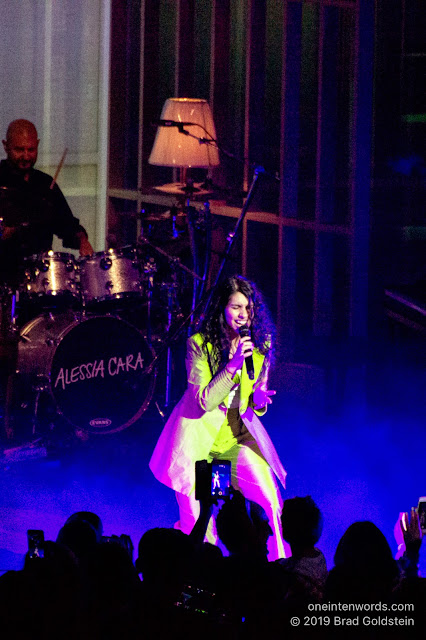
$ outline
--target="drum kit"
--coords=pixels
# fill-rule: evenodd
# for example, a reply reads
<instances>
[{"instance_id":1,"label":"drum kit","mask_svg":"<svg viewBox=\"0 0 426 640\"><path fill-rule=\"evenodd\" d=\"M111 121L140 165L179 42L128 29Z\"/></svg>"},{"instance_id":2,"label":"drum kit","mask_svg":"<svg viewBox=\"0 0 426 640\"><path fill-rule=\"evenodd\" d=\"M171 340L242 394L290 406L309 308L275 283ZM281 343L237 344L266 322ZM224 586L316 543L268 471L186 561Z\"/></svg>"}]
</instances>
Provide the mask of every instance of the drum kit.
<instances>
[{"instance_id":1,"label":"drum kit","mask_svg":"<svg viewBox=\"0 0 426 640\"><path fill-rule=\"evenodd\" d=\"M136 244L118 249L113 248L76 260L72 254L49 251L26 259L18 287L0 286L0 361L0 369L7 372L3 421L6 438L13 439L14 388L16 379L25 396L18 404L23 407L31 406L30 417L33 435L37 434L44 418L53 432L60 419L77 434L106 434L123 430L141 417L153 398L161 363L165 363L163 401L154 403L163 419L172 399L172 373L177 387L187 380L183 370L181 375L173 360L173 346L190 321L197 327L209 308L213 294L220 281L261 178L267 172L261 167L257 167L234 230L229 235L209 293L205 291L206 283L211 279L212 221L208 200L201 209L190 206L174 207L166 214L141 215L142 233ZM6 211L10 197L5 197L2 209Z\"/></svg>"},{"instance_id":2,"label":"drum kit","mask_svg":"<svg viewBox=\"0 0 426 640\"><path fill-rule=\"evenodd\" d=\"M179 258L153 243L151 238L142 236L136 244L118 249L111 248L87 257L75 258L72 254L50 251L26 258L19 286L15 291L5 285L1 291L1 343L12 345L14 374L8 378L20 392L6 393L4 424L6 435L11 439L16 436L14 425L17 408L24 407L30 416L32 433L37 435L45 415L69 424L75 432L102 434L121 431L139 419L151 402L158 382L158 370L165 376L161 400L155 403L161 415L171 401L172 345L168 339L187 310L191 310L195 291L205 279L183 263ZM48 398L49 412L40 410ZM12 395L19 396L18 401L10 402ZM165 352L164 366L159 357ZM197 268L193 258L189 264Z\"/></svg>"}]
</instances>

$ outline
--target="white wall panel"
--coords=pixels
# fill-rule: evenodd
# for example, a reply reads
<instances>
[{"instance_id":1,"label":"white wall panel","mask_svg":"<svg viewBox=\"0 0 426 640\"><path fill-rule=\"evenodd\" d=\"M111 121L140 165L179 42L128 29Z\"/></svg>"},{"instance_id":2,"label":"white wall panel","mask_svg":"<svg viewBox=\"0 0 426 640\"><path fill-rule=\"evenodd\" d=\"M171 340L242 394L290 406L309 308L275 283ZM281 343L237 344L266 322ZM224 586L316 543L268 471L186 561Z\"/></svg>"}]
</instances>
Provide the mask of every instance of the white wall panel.
<instances>
[{"instance_id":1,"label":"white wall panel","mask_svg":"<svg viewBox=\"0 0 426 640\"><path fill-rule=\"evenodd\" d=\"M110 0L0 0L0 131L3 139L9 121L18 118L27 118L35 123L41 140L37 167L53 174L65 148L68 154L58 181L65 194L72 198L73 211L85 227L96 250L103 250L105 242L105 195L107 116L106 110L108 86ZM55 242L54 249L61 250L60 242Z\"/></svg>"}]
</instances>

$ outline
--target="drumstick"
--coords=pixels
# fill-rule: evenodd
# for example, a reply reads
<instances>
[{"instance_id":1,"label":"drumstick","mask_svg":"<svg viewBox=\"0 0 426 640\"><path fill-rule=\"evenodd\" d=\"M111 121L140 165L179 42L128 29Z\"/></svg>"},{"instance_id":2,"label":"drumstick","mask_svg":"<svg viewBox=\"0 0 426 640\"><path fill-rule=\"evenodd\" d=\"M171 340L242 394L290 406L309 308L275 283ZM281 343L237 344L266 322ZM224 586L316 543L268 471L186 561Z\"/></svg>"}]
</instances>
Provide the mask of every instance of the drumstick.
<instances>
[{"instance_id":1,"label":"drumstick","mask_svg":"<svg viewBox=\"0 0 426 640\"><path fill-rule=\"evenodd\" d=\"M65 148L64 152L58 165L57 169L50 185L50 189L53 189L56 183L58 176L63 165L69 148Z\"/></svg>"}]
</instances>

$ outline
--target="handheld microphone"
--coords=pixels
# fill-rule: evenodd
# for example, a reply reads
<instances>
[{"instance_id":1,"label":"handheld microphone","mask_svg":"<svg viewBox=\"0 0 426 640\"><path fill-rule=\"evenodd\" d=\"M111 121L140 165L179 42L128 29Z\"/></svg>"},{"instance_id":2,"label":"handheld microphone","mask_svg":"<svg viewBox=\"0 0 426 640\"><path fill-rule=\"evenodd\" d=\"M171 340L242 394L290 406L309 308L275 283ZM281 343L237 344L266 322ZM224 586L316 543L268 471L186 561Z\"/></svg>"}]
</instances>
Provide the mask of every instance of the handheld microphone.
<instances>
[{"instance_id":1,"label":"handheld microphone","mask_svg":"<svg viewBox=\"0 0 426 640\"><path fill-rule=\"evenodd\" d=\"M254 368L253 359L252 355L248 355L245 359L247 373L250 380L254 380ZM242 337L251 336L250 330L248 326L247 325L243 325L239 327L239 335Z\"/></svg>"}]
</instances>

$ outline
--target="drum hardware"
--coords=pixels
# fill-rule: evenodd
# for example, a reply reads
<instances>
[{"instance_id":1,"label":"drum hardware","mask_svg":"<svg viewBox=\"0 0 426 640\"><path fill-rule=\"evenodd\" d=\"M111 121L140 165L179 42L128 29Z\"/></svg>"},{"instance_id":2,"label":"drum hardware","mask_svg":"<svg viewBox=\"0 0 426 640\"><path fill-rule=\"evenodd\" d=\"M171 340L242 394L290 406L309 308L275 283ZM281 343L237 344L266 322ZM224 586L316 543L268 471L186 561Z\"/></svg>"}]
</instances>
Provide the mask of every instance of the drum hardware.
<instances>
[{"instance_id":1,"label":"drum hardware","mask_svg":"<svg viewBox=\"0 0 426 640\"><path fill-rule=\"evenodd\" d=\"M175 281L170 283L161 283L161 289L166 290L167 298L167 316L166 335L170 332L173 320L176 316L179 316L180 308L177 301L177 294L178 286L176 280L176 274L174 274ZM166 354L166 373L165 394L164 409L167 409L170 403L172 375L172 356L171 345L168 343Z\"/></svg>"},{"instance_id":2,"label":"drum hardware","mask_svg":"<svg viewBox=\"0 0 426 640\"><path fill-rule=\"evenodd\" d=\"M144 273L147 278L148 283L147 304L147 327L146 333L148 342L151 346L152 342L152 320L151 316L152 312L152 302L154 290L154 277L157 270L156 264L152 256L144 265Z\"/></svg>"},{"instance_id":3,"label":"drum hardware","mask_svg":"<svg viewBox=\"0 0 426 640\"><path fill-rule=\"evenodd\" d=\"M32 435L34 436L37 431L37 427L39 424L39 406L41 394L47 392L48 388L48 379L46 375L42 374L37 374L37 379L32 385L32 390L35 392L34 405L32 416Z\"/></svg>"},{"instance_id":4,"label":"drum hardware","mask_svg":"<svg viewBox=\"0 0 426 640\"><path fill-rule=\"evenodd\" d=\"M170 209L164 212L153 212L147 215L143 208L140 212L140 218L142 223L148 223L146 231L148 235L151 235L152 227L151 223L162 223L164 229L165 228L166 235L170 236L176 240L180 235L186 231L187 223L185 213L178 206L173 205Z\"/></svg>"},{"instance_id":5,"label":"drum hardware","mask_svg":"<svg viewBox=\"0 0 426 640\"><path fill-rule=\"evenodd\" d=\"M169 264L172 276L172 282L160 282L159 288L166 291L167 299L167 314L166 335L169 335L174 320L181 317L181 310L178 301L178 296L179 286L177 280L177 274L179 270L189 273L195 279L202 280L203 278L180 262L179 258L170 255L165 251L152 243L141 234L139 241L142 246L146 245L150 247L159 254L165 257ZM166 372L165 395L164 408L168 407L170 403L172 375L172 357L171 346L174 340L180 332L174 335L170 340L165 341L164 346L156 356L153 363L149 366L155 366L155 364L164 353L166 354ZM156 405L160 415L164 415L160 410L157 402Z\"/></svg>"},{"instance_id":6,"label":"drum hardware","mask_svg":"<svg viewBox=\"0 0 426 640\"><path fill-rule=\"evenodd\" d=\"M170 211L171 218L172 222L172 237L176 239L177 238L178 238L181 233L185 232L185 224L182 229L181 227L179 230L178 226L177 222L178 222L179 211L177 206L173 206ZM186 222L185 218L184 219Z\"/></svg>"},{"instance_id":7,"label":"drum hardware","mask_svg":"<svg viewBox=\"0 0 426 640\"><path fill-rule=\"evenodd\" d=\"M5 286L0 286L0 334L2 338L14 333L15 328L16 314L16 295L9 286L3 285Z\"/></svg>"},{"instance_id":8,"label":"drum hardware","mask_svg":"<svg viewBox=\"0 0 426 640\"><path fill-rule=\"evenodd\" d=\"M181 262L178 257L172 256L162 249L156 245L150 242L146 237L141 234L138 241L141 245L146 245L151 247L157 252L167 258L167 260L175 265L180 269L190 274L191 276L200 280L204 280L202 276L200 276Z\"/></svg>"},{"instance_id":9,"label":"drum hardware","mask_svg":"<svg viewBox=\"0 0 426 640\"><path fill-rule=\"evenodd\" d=\"M49 265L46 260L42 260L39 264L37 271L37 276L39 272L43 273L45 272L49 269Z\"/></svg>"},{"instance_id":10,"label":"drum hardware","mask_svg":"<svg viewBox=\"0 0 426 640\"><path fill-rule=\"evenodd\" d=\"M102 257L102 258L100 261L100 267L102 270L106 270L110 269L112 265L112 261L110 257Z\"/></svg>"}]
</instances>

